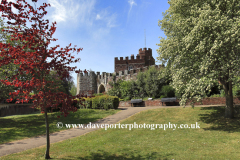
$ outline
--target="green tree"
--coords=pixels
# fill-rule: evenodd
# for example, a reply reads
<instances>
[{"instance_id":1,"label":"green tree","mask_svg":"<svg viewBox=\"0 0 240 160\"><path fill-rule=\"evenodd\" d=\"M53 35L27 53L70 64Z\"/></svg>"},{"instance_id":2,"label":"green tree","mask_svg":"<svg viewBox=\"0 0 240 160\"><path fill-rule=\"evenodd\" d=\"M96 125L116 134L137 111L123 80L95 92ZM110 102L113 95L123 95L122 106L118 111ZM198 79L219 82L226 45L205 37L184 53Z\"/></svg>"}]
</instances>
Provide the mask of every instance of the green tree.
<instances>
[{"instance_id":1,"label":"green tree","mask_svg":"<svg viewBox=\"0 0 240 160\"><path fill-rule=\"evenodd\" d=\"M240 23L240 10L239 12L240 1L234 0L223 1L223 0L216 1L216 0L209 1L205 0L172 0L168 2L170 5L169 9L163 14L164 18L159 21L159 25L164 32L167 38L161 38L158 51L159 55L157 59L167 64L167 70L171 75L173 80L172 85L176 91L183 94L180 104L184 105L187 99L195 97L199 101L206 93L205 91L210 89L214 82L219 81L223 86L225 93L226 100L225 117L230 118L234 118L232 85L236 81L236 77L239 73L239 42L240 26L235 24Z\"/></svg>"},{"instance_id":2,"label":"green tree","mask_svg":"<svg viewBox=\"0 0 240 160\"><path fill-rule=\"evenodd\" d=\"M10 26L4 23L3 18L4 17L0 17L0 42L9 44L12 46L21 46L24 42L19 41L15 41L11 39L11 34L3 30L6 29ZM12 77L12 76L17 74L18 70L20 65L12 63L6 64L1 66L0 69L0 79L3 80L7 80L9 81ZM9 98L9 92L15 92L13 91L17 89L17 87L11 86L6 85L1 82L0 83L0 101ZM19 79L28 79L26 78L30 76L23 75L18 75ZM1 51L0 53L0 60L4 59L3 58L1 55ZM18 27L13 27L15 28L17 28ZM7 50L7 48L4 49ZM14 26L11 26L12 27Z\"/></svg>"},{"instance_id":3,"label":"green tree","mask_svg":"<svg viewBox=\"0 0 240 160\"><path fill-rule=\"evenodd\" d=\"M70 92L72 96L75 96L77 92L77 88L75 84L73 83L75 82L69 82L69 86L71 87Z\"/></svg>"},{"instance_id":4,"label":"green tree","mask_svg":"<svg viewBox=\"0 0 240 160\"><path fill-rule=\"evenodd\" d=\"M53 70L52 69L48 75L46 75L46 78L48 81L53 80L54 82L54 84L47 84L46 87L50 89L48 90L52 90L50 91L55 93L60 92L61 92L65 93L69 95L71 94L71 89L73 86L74 85L73 78L68 71L69 77L62 79L58 78L61 76L55 71ZM75 94L76 96L76 93Z\"/></svg>"},{"instance_id":5,"label":"green tree","mask_svg":"<svg viewBox=\"0 0 240 160\"><path fill-rule=\"evenodd\" d=\"M160 71L159 71L153 66L151 67L146 71L145 76L146 74L145 83L145 90L148 96L151 97L155 98L160 97L160 91L162 86L164 85L165 81L163 78L158 78L160 74Z\"/></svg>"},{"instance_id":6,"label":"green tree","mask_svg":"<svg viewBox=\"0 0 240 160\"><path fill-rule=\"evenodd\" d=\"M132 86L131 88L132 84L131 81L122 81L120 84L120 86L121 98L125 98L123 99L127 100L131 99L132 93Z\"/></svg>"},{"instance_id":7,"label":"green tree","mask_svg":"<svg viewBox=\"0 0 240 160\"><path fill-rule=\"evenodd\" d=\"M121 98L120 83L123 81L120 79L118 79L116 83L114 78L114 81L109 83L112 87L108 92L108 95L120 97L118 98Z\"/></svg>"},{"instance_id":8,"label":"green tree","mask_svg":"<svg viewBox=\"0 0 240 160\"><path fill-rule=\"evenodd\" d=\"M146 81L145 83L146 76L144 72L139 72L137 76L136 84L137 84L138 89L139 93L138 91L140 97L142 98L146 97L147 94L145 88Z\"/></svg>"}]
</instances>

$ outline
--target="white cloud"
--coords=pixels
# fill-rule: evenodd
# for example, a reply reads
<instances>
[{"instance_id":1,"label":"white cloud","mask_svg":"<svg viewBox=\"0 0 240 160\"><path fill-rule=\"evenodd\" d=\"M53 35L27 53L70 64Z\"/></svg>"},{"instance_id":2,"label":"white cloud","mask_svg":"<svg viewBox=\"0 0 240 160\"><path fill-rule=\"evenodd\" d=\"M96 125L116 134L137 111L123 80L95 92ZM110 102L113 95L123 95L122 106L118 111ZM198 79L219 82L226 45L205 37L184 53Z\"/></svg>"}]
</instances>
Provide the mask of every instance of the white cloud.
<instances>
[{"instance_id":1,"label":"white cloud","mask_svg":"<svg viewBox=\"0 0 240 160\"><path fill-rule=\"evenodd\" d=\"M77 2L73 0L49 0L49 2L54 10L54 12L51 17L52 17L53 21L56 21L57 23L62 22L66 22L70 20L72 22L79 23L77 22L83 23L86 25L92 25L91 15L94 8L95 2L95 0L82 0L76 1L79 3L75 3Z\"/></svg>"},{"instance_id":2,"label":"white cloud","mask_svg":"<svg viewBox=\"0 0 240 160\"><path fill-rule=\"evenodd\" d=\"M133 5L137 5L135 1L133 0L128 0L128 2L130 6L130 8L128 14L130 14L131 10Z\"/></svg>"},{"instance_id":3,"label":"white cloud","mask_svg":"<svg viewBox=\"0 0 240 160\"><path fill-rule=\"evenodd\" d=\"M110 14L106 9L102 11L96 15L96 20L102 20L107 28L112 28L117 26L116 23L116 18L117 18L116 14Z\"/></svg>"},{"instance_id":4,"label":"white cloud","mask_svg":"<svg viewBox=\"0 0 240 160\"><path fill-rule=\"evenodd\" d=\"M102 22L104 23L104 27L108 28L112 28L117 26L116 23L116 14L108 12L107 9L102 9L97 11L99 11L97 14L95 8L96 0L80 0L76 1L72 0L48 0L51 5L52 12L50 16L52 20L57 22L58 23L64 23L68 25L72 25L76 26L81 25L86 27L93 26L93 23L97 23L102 24ZM95 21L97 20L98 22ZM73 23L75 24L70 24Z\"/></svg>"},{"instance_id":5,"label":"white cloud","mask_svg":"<svg viewBox=\"0 0 240 160\"><path fill-rule=\"evenodd\" d=\"M100 20L101 18L102 17L98 14L97 13L96 20Z\"/></svg>"},{"instance_id":6,"label":"white cloud","mask_svg":"<svg viewBox=\"0 0 240 160\"><path fill-rule=\"evenodd\" d=\"M117 26L116 23L116 15L114 14L106 18L107 23L107 27L110 28L116 27Z\"/></svg>"}]
</instances>

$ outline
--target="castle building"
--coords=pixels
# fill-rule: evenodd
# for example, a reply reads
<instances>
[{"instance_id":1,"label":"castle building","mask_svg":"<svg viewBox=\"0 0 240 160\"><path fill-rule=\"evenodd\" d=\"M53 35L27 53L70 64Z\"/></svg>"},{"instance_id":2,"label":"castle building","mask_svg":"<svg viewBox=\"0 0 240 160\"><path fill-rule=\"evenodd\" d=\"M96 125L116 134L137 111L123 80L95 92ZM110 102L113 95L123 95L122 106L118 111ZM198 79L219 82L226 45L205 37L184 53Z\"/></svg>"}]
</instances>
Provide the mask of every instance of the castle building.
<instances>
[{"instance_id":1,"label":"castle building","mask_svg":"<svg viewBox=\"0 0 240 160\"><path fill-rule=\"evenodd\" d=\"M163 66L161 65L155 65L155 60L152 56L152 49L148 48L139 49L139 53L136 57L136 59L134 59L134 55L131 55L131 59L120 57L120 61L116 56L115 59L115 66L114 73L116 76L116 80L120 79L127 80L132 80L130 79L136 80L137 74L142 71L146 71L147 70L149 66L154 66L159 69ZM110 73L102 72L101 76L99 71L95 75L95 71L90 71L89 73L79 73L77 76L77 94L81 94L89 96L91 96L95 93L101 93L106 91L106 92L112 87L107 83L113 80L113 78L112 73Z\"/></svg>"},{"instance_id":2,"label":"castle building","mask_svg":"<svg viewBox=\"0 0 240 160\"><path fill-rule=\"evenodd\" d=\"M129 57L125 57L125 59L122 58L124 57L120 57L120 61L116 56L115 59L115 68L114 72L117 72L127 70L141 68L146 66L155 65L155 60L152 56L152 49L150 48L140 48L139 50L139 54L137 54L136 59L134 59L134 55L132 53L131 58L130 60Z\"/></svg>"}]
</instances>

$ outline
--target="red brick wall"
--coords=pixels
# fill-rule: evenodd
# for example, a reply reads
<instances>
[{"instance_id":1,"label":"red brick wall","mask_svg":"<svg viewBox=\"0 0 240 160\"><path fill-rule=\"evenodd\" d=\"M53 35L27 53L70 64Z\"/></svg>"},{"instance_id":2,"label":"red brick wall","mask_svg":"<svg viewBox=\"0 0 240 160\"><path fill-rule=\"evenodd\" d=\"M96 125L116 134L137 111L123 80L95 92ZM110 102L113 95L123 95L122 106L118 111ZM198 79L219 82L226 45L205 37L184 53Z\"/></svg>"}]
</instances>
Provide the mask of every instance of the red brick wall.
<instances>
[{"instance_id":1,"label":"red brick wall","mask_svg":"<svg viewBox=\"0 0 240 160\"><path fill-rule=\"evenodd\" d=\"M120 71L128 70L129 65L130 66L134 67L132 69L142 68L143 67L151 65L155 65L155 60L152 56L152 49L150 48L141 48L139 49L139 53L136 57L136 59L134 59L134 55L131 55L131 57L125 57L125 59L122 58L124 57L120 57L120 61L116 56L114 60L115 60L114 65L115 63L115 68L114 72L118 72L117 73Z\"/></svg>"},{"instance_id":2,"label":"red brick wall","mask_svg":"<svg viewBox=\"0 0 240 160\"><path fill-rule=\"evenodd\" d=\"M213 105L222 104L226 104L226 100L225 97L216 97L214 98L206 98L202 100L203 105ZM240 104L240 97L235 97L233 101L234 101L235 104ZM193 104L195 105L201 105L200 102L196 102L196 103ZM186 103L188 104L186 105L190 105L191 101L190 101Z\"/></svg>"},{"instance_id":3,"label":"red brick wall","mask_svg":"<svg viewBox=\"0 0 240 160\"><path fill-rule=\"evenodd\" d=\"M115 60L115 69L114 71L118 73L120 71L128 70L128 67L130 66L134 67L131 69L134 69L141 68L145 66L145 60L143 59L126 60L121 59L124 57L120 57L120 59L119 61L116 57Z\"/></svg>"},{"instance_id":4,"label":"red brick wall","mask_svg":"<svg viewBox=\"0 0 240 160\"><path fill-rule=\"evenodd\" d=\"M202 100L202 105L216 105L225 104L226 102L225 97L218 97L214 98L206 98ZM146 100L148 101L144 101L140 104L137 105L139 106L145 107L152 106L162 106L162 104L161 100ZM163 102L163 106L178 106L179 104L179 100L176 101L178 102ZM120 101L119 106L120 107L131 107L131 103L130 102L132 101L125 101L127 102ZM234 100L234 104L240 104L240 97L235 97ZM196 103L193 104L195 105L201 105L200 102L196 102ZM190 101L186 103L186 105L190 105Z\"/></svg>"}]
</instances>

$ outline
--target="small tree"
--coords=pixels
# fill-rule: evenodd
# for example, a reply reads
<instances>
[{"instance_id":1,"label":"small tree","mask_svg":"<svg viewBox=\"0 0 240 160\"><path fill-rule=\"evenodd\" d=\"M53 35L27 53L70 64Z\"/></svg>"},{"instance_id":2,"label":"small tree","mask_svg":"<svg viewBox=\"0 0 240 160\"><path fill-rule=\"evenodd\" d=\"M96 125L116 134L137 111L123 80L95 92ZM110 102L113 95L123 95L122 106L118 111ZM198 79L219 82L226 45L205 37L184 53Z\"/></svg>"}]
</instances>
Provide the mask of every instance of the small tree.
<instances>
[{"instance_id":1,"label":"small tree","mask_svg":"<svg viewBox=\"0 0 240 160\"><path fill-rule=\"evenodd\" d=\"M120 84L122 81L120 78L116 83L115 81L108 83L113 87L108 91L108 95L120 97L118 98L121 98Z\"/></svg>"},{"instance_id":2,"label":"small tree","mask_svg":"<svg viewBox=\"0 0 240 160\"><path fill-rule=\"evenodd\" d=\"M31 28L15 27L8 27L2 31L11 34L11 40L16 42L21 41L21 45L12 46L10 43L0 43L1 52L0 57L0 67L13 63L19 65L18 72L13 75L10 79L0 80L3 84L19 88L14 92L9 93L11 97L8 101L12 101L18 95L17 103L27 102L31 99L34 99L33 104L34 107L39 107L45 112L46 136L47 146L46 148L45 159L50 159L49 151L50 147L49 128L47 109L51 107L58 108L60 103L61 105L60 112L65 116L69 115L69 111L75 111L78 109L72 104L78 102L74 99L82 97L80 95L72 96L62 92L54 92L58 88L54 85L54 80L47 80L51 70L55 70L61 80L69 78L69 71L74 71L79 74L79 71L75 71L76 67L72 67L66 66L71 63L79 61L81 59L76 59L68 52L75 51L79 52L83 49L70 48L71 44L65 48L62 48L58 51L56 50L59 46L48 48L51 42L57 40L52 37L56 29L56 21L49 27L49 21L42 18L48 13L45 8L51 4L42 3L43 5L36 9L24 0L18 0L16 3L3 0L1 2L0 9L2 16L7 18L9 20L7 23L13 26L27 26L27 22L31 23ZM29 80L19 78L19 75L28 75L32 78ZM17 13L12 13L12 6L19 12ZM30 94L34 89L37 94L32 95ZM50 62L46 61L48 57L51 61ZM31 1L35 2L38 0L33 0ZM29 47L29 51L25 49ZM40 13L41 9L43 13ZM53 84L49 86L48 84Z\"/></svg>"},{"instance_id":3,"label":"small tree","mask_svg":"<svg viewBox=\"0 0 240 160\"><path fill-rule=\"evenodd\" d=\"M139 72L137 76L136 85L137 83L138 90L139 92L138 93L141 98L144 98L146 96L145 85L146 84L145 79L146 77L144 72Z\"/></svg>"},{"instance_id":4,"label":"small tree","mask_svg":"<svg viewBox=\"0 0 240 160\"><path fill-rule=\"evenodd\" d=\"M155 98L160 96L160 92L161 88L164 84L165 82L163 78L159 79L158 76L159 78L159 72L161 71L159 71L153 66L149 68L147 72L146 70L145 86L145 89L148 96L151 97Z\"/></svg>"}]
</instances>

